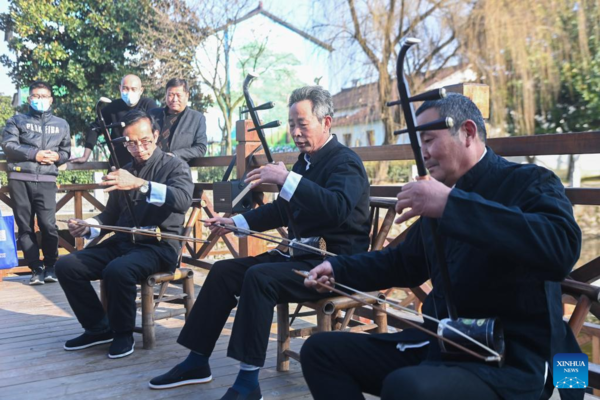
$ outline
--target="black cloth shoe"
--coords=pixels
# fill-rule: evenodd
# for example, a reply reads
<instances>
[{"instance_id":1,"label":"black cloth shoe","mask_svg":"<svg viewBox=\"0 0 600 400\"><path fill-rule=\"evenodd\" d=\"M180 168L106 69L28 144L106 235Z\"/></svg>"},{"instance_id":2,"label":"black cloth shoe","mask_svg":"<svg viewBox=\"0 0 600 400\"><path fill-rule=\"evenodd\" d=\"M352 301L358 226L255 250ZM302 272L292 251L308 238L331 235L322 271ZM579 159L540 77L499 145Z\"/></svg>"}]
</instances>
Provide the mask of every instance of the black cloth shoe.
<instances>
[{"instance_id":1,"label":"black cloth shoe","mask_svg":"<svg viewBox=\"0 0 600 400\"><path fill-rule=\"evenodd\" d=\"M108 357L112 359L120 358L125 357L133 353L134 351L135 342L132 333L125 334L116 334L112 343L109 349Z\"/></svg>"},{"instance_id":2,"label":"black cloth shoe","mask_svg":"<svg viewBox=\"0 0 600 400\"><path fill-rule=\"evenodd\" d=\"M93 335L85 333L73 339L67 341L64 346L64 349L68 351L80 350L83 349L102 344L108 343L113 341L113 332L109 331L101 334Z\"/></svg>"},{"instance_id":3,"label":"black cloth shoe","mask_svg":"<svg viewBox=\"0 0 600 400\"><path fill-rule=\"evenodd\" d=\"M58 278L57 280L55 273L55 269L54 266L48 266L50 267L46 267L44 271L44 282L49 283L54 282L58 282Z\"/></svg>"},{"instance_id":4,"label":"black cloth shoe","mask_svg":"<svg viewBox=\"0 0 600 400\"><path fill-rule=\"evenodd\" d=\"M247 395L240 394L238 391L232 388L229 388L225 395L220 400L264 400L261 393L260 386L259 386Z\"/></svg>"},{"instance_id":5,"label":"black cloth shoe","mask_svg":"<svg viewBox=\"0 0 600 400\"><path fill-rule=\"evenodd\" d=\"M153 378L149 383L149 387L152 389L168 389L186 385L207 383L213 380L209 364L207 363L206 365L189 370L184 370L178 365L177 365L165 374Z\"/></svg>"},{"instance_id":6,"label":"black cloth shoe","mask_svg":"<svg viewBox=\"0 0 600 400\"><path fill-rule=\"evenodd\" d=\"M44 283L44 269L40 267L38 267L32 269L32 275L29 282L29 285L43 285Z\"/></svg>"}]
</instances>

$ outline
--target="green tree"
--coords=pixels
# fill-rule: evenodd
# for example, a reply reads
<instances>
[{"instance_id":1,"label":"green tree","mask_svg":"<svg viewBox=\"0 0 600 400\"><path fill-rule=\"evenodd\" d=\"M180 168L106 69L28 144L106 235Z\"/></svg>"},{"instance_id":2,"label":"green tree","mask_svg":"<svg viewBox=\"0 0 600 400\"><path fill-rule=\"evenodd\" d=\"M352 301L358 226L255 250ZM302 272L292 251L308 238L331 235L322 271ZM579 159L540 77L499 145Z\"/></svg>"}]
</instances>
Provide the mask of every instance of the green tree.
<instances>
[{"instance_id":1,"label":"green tree","mask_svg":"<svg viewBox=\"0 0 600 400\"><path fill-rule=\"evenodd\" d=\"M32 81L38 79L48 81L55 89L55 112L69 122L73 133L84 131L89 122L95 118L94 105L100 96L113 97L118 90L118 85L122 76L127 73L143 74L143 70L137 64L138 41L139 33L149 6L149 0L121 0L117 2L112 0L12 0L8 13L0 15L0 29L10 32L9 49L16 54L16 60L6 55L0 56L0 62L9 68L12 80L20 86L26 86Z\"/></svg>"},{"instance_id":2,"label":"green tree","mask_svg":"<svg viewBox=\"0 0 600 400\"><path fill-rule=\"evenodd\" d=\"M14 112L14 111L11 105L12 102L10 97L8 96L0 96L0 130L4 127L6 122L9 118L13 116Z\"/></svg>"}]
</instances>

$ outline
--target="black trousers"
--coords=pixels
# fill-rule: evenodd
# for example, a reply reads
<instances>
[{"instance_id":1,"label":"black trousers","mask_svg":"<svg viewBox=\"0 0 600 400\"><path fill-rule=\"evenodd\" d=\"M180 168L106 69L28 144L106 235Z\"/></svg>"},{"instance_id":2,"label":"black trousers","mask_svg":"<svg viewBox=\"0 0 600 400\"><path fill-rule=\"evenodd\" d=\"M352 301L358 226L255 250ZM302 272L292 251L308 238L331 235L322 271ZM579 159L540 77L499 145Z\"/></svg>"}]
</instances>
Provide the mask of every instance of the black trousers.
<instances>
[{"instance_id":1,"label":"black trousers","mask_svg":"<svg viewBox=\"0 0 600 400\"><path fill-rule=\"evenodd\" d=\"M110 328L116 333L127 333L132 332L135 326L136 304L136 284L150 275L160 271L163 264L161 253L164 249L156 249L157 246L145 245L136 245L130 242L119 242L113 241L105 245L101 245L79 251L60 258L56 265L56 275L65 293L70 305L78 320L88 333L98 333L108 330L106 323L106 316L100 300L90 282L94 280L103 279L106 290L108 306L107 311ZM173 250L173 263L177 260Z\"/></svg>"},{"instance_id":2,"label":"black trousers","mask_svg":"<svg viewBox=\"0 0 600 400\"><path fill-rule=\"evenodd\" d=\"M31 182L10 179L8 185L13 207L13 211L18 229L18 239L27 265L32 269L40 267L45 264L47 266L54 266L58 257L58 231L55 218L56 210L56 199L57 187L55 182ZM42 250L45 262L40 261L39 248L34 229L36 214L39 228L42 235Z\"/></svg>"},{"instance_id":3,"label":"black trousers","mask_svg":"<svg viewBox=\"0 0 600 400\"><path fill-rule=\"evenodd\" d=\"M332 296L321 294L304 286L302 277L292 272L292 269L309 270L321 263L322 259L313 259L298 261L275 254L265 253L255 257L219 261L212 267L177 342L195 352L210 356L232 309L238 305L228 349L228 356L248 364L259 366L264 366L269 336L275 307L278 303L311 301Z\"/></svg>"},{"instance_id":4,"label":"black trousers","mask_svg":"<svg viewBox=\"0 0 600 400\"><path fill-rule=\"evenodd\" d=\"M396 343L376 339L368 335L342 332L327 332L311 336L302 347L301 355L302 372L315 400L340 398L345 400L364 399L363 392L379 396L384 400L398 399L417 400L499 400L500 398L489 386L472 373L459 367L431 365L419 365L427 355L427 346L400 352L396 347Z\"/></svg>"}]
</instances>

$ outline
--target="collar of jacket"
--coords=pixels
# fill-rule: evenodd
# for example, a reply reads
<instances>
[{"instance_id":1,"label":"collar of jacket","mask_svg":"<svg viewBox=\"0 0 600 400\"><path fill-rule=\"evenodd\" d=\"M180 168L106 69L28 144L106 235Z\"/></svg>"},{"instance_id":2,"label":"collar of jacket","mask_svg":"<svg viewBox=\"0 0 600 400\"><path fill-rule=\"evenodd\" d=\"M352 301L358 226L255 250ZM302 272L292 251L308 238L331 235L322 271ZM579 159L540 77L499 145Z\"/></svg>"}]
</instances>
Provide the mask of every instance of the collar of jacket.
<instances>
[{"instance_id":1,"label":"collar of jacket","mask_svg":"<svg viewBox=\"0 0 600 400\"><path fill-rule=\"evenodd\" d=\"M163 110L164 117L166 117L168 115L176 115L179 117L183 116L183 114L187 111L188 107L186 106L182 112L176 114L170 113L169 114L169 109L166 105Z\"/></svg>"},{"instance_id":2,"label":"collar of jacket","mask_svg":"<svg viewBox=\"0 0 600 400\"><path fill-rule=\"evenodd\" d=\"M35 110L30 106L29 107L29 111L28 115L32 117L37 118L47 117L53 114L53 109L51 105L47 111L43 112L42 112Z\"/></svg>"},{"instance_id":3,"label":"collar of jacket","mask_svg":"<svg viewBox=\"0 0 600 400\"><path fill-rule=\"evenodd\" d=\"M155 163L162 157L162 151L160 148L156 147L153 153L149 159L143 162L139 163L136 162L134 158L131 169L136 172L139 173L143 168L152 166Z\"/></svg>"},{"instance_id":4,"label":"collar of jacket","mask_svg":"<svg viewBox=\"0 0 600 400\"><path fill-rule=\"evenodd\" d=\"M332 134L333 138L314 154L310 156L310 160L311 166L315 165L322 159L327 158L330 153L337 147L338 143L336 135ZM304 153L299 153L298 159L306 164L305 158L304 157Z\"/></svg>"},{"instance_id":5,"label":"collar of jacket","mask_svg":"<svg viewBox=\"0 0 600 400\"><path fill-rule=\"evenodd\" d=\"M455 186L460 189L469 191L483 176L487 172L494 161L498 157L490 148L486 146L487 152L483 158L464 175L458 180Z\"/></svg>"}]
</instances>

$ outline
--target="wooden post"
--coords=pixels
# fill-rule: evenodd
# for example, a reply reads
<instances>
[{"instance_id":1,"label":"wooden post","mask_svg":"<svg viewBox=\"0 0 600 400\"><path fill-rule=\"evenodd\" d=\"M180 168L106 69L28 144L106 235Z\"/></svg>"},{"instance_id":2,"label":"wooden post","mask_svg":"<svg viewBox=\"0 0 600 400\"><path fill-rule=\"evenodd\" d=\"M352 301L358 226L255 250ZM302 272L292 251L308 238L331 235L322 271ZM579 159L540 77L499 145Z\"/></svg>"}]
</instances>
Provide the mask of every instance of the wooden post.
<instances>
[{"instance_id":1,"label":"wooden post","mask_svg":"<svg viewBox=\"0 0 600 400\"><path fill-rule=\"evenodd\" d=\"M76 192L75 190L74 201L74 208L75 218L78 219L83 219L83 214L82 195L82 191L78 190ZM82 238L76 238L75 243L77 250L82 250L84 247L84 239Z\"/></svg>"},{"instance_id":2,"label":"wooden post","mask_svg":"<svg viewBox=\"0 0 600 400\"><path fill-rule=\"evenodd\" d=\"M237 179L241 179L246 169L247 159L248 155L260 145L260 140L256 131L248 132L248 130L254 126L251 120L240 120L236 122L236 132L238 143L236 150L237 158L236 163ZM251 237L239 238L239 257L246 257L260 254L266 252L266 241Z\"/></svg>"}]
</instances>

